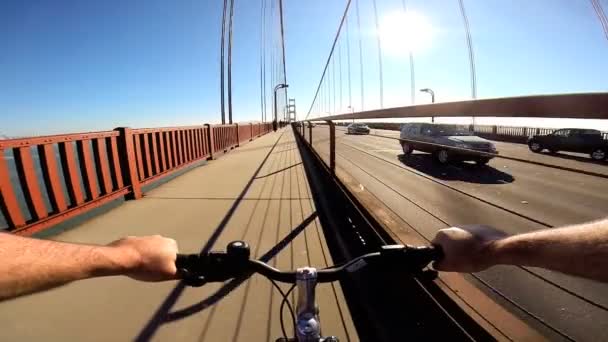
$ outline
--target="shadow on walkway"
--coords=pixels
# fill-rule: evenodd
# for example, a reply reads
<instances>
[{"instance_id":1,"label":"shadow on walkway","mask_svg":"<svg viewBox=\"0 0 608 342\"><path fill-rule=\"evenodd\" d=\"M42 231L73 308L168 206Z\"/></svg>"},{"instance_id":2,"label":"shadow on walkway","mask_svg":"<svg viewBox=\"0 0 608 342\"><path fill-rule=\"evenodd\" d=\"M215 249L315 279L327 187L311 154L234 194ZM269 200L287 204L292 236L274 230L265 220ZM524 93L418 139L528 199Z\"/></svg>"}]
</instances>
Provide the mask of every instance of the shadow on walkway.
<instances>
[{"instance_id":1,"label":"shadow on walkway","mask_svg":"<svg viewBox=\"0 0 608 342\"><path fill-rule=\"evenodd\" d=\"M167 314L163 323L170 322L184 318L202 311L215 304L239 286L250 277L253 275L249 273L233 279L229 281L216 292L202 301L189 307ZM291 243L294 238L299 234L317 218L317 212L314 212L295 228L272 248L259 258L260 261L267 262L273 258L282 250Z\"/></svg>"},{"instance_id":2,"label":"shadow on walkway","mask_svg":"<svg viewBox=\"0 0 608 342\"><path fill-rule=\"evenodd\" d=\"M167 297L135 339L135 341L148 341L152 338L159 327L166 321L166 317L185 289L185 284L180 281ZM230 208L200 252L203 253L208 253L216 242L226 227L231 217L233 216L241 202L270 156L278 145L284 133L284 130L277 139L241 192L236 200ZM283 145L287 143L280 143Z\"/></svg>"}]
</instances>

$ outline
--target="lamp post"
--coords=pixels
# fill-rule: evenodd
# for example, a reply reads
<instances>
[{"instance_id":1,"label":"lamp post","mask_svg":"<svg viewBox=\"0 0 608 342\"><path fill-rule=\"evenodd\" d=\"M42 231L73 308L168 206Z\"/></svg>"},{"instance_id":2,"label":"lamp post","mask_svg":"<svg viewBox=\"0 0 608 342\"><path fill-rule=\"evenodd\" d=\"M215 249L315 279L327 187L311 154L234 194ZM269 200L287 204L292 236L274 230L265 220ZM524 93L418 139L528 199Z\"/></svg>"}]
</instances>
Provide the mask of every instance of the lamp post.
<instances>
[{"instance_id":1,"label":"lamp post","mask_svg":"<svg viewBox=\"0 0 608 342\"><path fill-rule=\"evenodd\" d=\"M277 90L281 89L286 88L289 86L286 84L280 83L282 84L277 84L274 88L273 96L274 98L274 116L273 127L274 131L277 131L278 127L278 118L277 99L276 94Z\"/></svg>"},{"instance_id":2,"label":"lamp post","mask_svg":"<svg viewBox=\"0 0 608 342\"><path fill-rule=\"evenodd\" d=\"M419 90L421 91L419 92L424 92L429 94L431 95L431 99L432 103L435 103L435 94L433 90L429 88L424 88ZM431 116L432 123L434 123L434 118L435 117Z\"/></svg>"}]
</instances>

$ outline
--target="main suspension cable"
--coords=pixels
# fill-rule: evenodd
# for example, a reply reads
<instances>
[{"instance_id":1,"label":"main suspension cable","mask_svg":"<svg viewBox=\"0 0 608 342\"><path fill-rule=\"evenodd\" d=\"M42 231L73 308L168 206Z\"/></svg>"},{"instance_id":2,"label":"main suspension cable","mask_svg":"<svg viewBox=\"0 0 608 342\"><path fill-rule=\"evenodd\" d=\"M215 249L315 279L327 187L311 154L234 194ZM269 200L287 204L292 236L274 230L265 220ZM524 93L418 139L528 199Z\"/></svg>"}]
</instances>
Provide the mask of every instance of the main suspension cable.
<instances>
[{"instance_id":1,"label":"main suspension cable","mask_svg":"<svg viewBox=\"0 0 608 342\"><path fill-rule=\"evenodd\" d=\"M604 32L604 34L607 40L608 40L608 20L605 13L604 12L601 3L597 0L590 0L596 14L597 15Z\"/></svg>"},{"instance_id":2,"label":"main suspension cable","mask_svg":"<svg viewBox=\"0 0 608 342\"><path fill-rule=\"evenodd\" d=\"M326 73L338 39L343 25L349 9L350 8L351 0L347 0L346 6L343 14L337 31L328 57L320 80L318 85L313 99L305 119L306 120L312 111L312 107L318 96L321 85L321 81L322 81Z\"/></svg>"}]
</instances>

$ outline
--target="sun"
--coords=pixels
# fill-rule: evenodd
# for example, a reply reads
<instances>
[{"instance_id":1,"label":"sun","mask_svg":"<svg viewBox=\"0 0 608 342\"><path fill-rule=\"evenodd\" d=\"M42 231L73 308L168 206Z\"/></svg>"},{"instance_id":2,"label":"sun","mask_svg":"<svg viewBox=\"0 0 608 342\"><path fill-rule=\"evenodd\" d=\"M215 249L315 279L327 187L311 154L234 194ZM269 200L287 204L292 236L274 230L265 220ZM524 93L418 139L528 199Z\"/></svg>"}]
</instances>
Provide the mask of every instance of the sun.
<instances>
[{"instance_id":1,"label":"sun","mask_svg":"<svg viewBox=\"0 0 608 342\"><path fill-rule=\"evenodd\" d=\"M406 55L410 52L420 52L428 49L431 45L434 34L434 28L428 19L422 14L412 11L405 12L401 11L394 11L383 17L380 23L378 32L382 46L383 51L391 55L401 56Z\"/></svg>"}]
</instances>

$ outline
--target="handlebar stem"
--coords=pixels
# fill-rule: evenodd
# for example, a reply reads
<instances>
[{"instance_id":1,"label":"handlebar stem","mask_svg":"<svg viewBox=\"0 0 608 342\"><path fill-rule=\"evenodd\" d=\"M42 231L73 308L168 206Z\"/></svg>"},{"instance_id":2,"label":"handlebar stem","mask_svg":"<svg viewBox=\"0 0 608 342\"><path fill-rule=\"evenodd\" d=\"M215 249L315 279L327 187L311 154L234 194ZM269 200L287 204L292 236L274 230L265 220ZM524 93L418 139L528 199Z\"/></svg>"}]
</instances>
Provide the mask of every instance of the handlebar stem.
<instances>
[{"instance_id":1,"label":"handlebar stem","mask_svg":"<svg viewBox=\"0 0 608 342\"><path fill-rule=\"evenodd\" d=\"M298 290L298 294L296 328L297 341L319 341L321 337L320 321L318 315L318 308L316 307L315 292L317 281L317 269L310 267L303 267L296 270L296 285Z\"/></svg>"}]
</instances>

